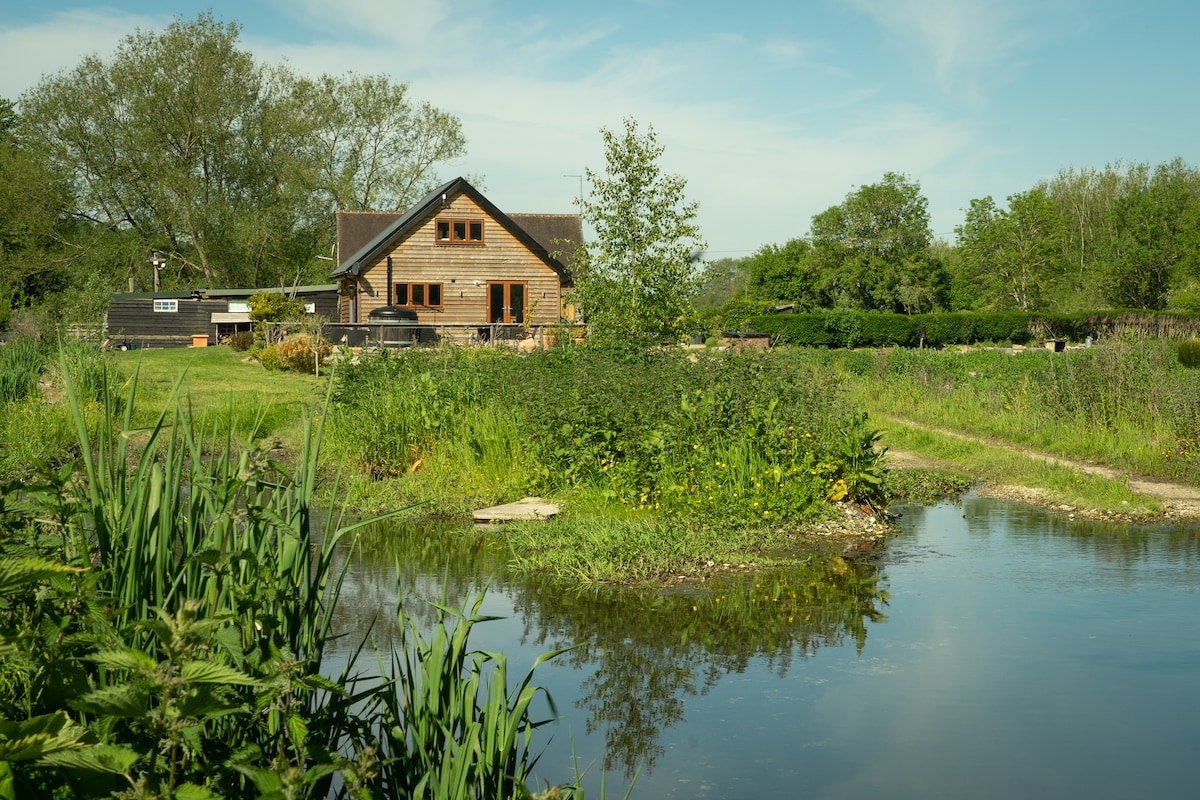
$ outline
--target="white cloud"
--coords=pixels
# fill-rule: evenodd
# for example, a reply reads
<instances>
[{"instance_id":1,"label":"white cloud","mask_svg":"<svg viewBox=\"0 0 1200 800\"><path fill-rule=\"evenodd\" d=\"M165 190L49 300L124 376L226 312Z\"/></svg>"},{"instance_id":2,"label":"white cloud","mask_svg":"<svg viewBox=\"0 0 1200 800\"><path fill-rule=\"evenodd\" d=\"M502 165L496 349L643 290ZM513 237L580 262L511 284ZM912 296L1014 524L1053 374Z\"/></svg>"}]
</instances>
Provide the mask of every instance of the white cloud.
<instances>
[{"instance_id":1,"label":"white cloud","mask_svg":"<svg viewBox=\"0 0 1200 800\"><path fill-rule=\"evenodd\" d=\"M1033 30L1017 0L847 0L851 6L870 16L888 33L895 48L907 54L915 61L928 61L935 81L942 91L969 96L977 96L979 82L988 72L998 70L1015 61L1019 53L1033 38Z\"/></svg>"},{"instance_id":2,"label":"white cloud","mask_svg":"<svg viewBox=\"0 0 1200 800\"><path fill-rule=\"evenodd\" d=\"M161 26L169 22L169 17L155 18L122 12L81 10L57 14L40 23L23 27L0 26L0 53L4 53L4 68L0 70L0 97L16 101L22 93L38 84L42 78L73 68L87 55L94 54L107 59L123 39L139 28L147 29Z\"/></svg>"}]
</instances>

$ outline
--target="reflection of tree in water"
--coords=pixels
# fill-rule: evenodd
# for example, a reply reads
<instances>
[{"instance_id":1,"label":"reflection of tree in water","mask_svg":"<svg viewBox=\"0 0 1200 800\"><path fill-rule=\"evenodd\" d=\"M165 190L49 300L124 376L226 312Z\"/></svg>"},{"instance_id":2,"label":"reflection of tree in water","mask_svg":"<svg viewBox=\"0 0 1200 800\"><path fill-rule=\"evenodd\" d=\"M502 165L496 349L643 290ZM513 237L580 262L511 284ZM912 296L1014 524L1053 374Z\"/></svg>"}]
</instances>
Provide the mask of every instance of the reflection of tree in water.
<instances>
[{"instance_id":1,"label":"reflection of tree in water","mask_svg":"<svg viewBox=\"0 0 1200 800\"><path fill-rule=\"evenodd\" d=\"M778 676L785 676L797 658L807 658L823 646L837 646L852 640L860 653L866 642L867 621L882 621L887 596L872 565L834 557L815 558L809 565L713 581L701 589L660 591L585 587L509 577L506 588L526 630L526 644L546 650L576 645L556 662L593 671L583 682L576 705L587 713L586 732L604 731L606 745L605 770L621 765L629 776L640 764L648 770L662 754L661 732L683 721L686 698L706 694L723 676L744 671L752 659L763 659ZM487 535L452 527L413 523L382 526L363 535L343 596L354 610L340 626L351 645L360 641L373 615L380 617L373 631L374 644L386 650L394 628L395 586L408 598L443 599L451 607L460 607L501 571L506 552ZM405 610L427 628L437 612L425 603L406 602Z\"/></svg>"},{"instance_id":2,"label":"reflection of tree in water","mask_svg":"<svg viewBox=\"0 0 1200 800\"><path fill-rule=\"evenodd\" d=\"M405 613L423 629L431 629L437 618L437 609L424 600L433 600L460 609L486 587L508 557L506 549L484 533L463 529L461 524L402 521L374 525L364 528L351 550L349 544L340 550L343 558L348 553L352 562L341 591L339 606L346 612L338 615L338 632L344 634L345 647L355 647L369 635L372 646L385 652L398 645L397 588L402 592Z\"/></svg>"},{"instance_id":3,"label":"reflection of tree in water","mask_svg":"<svg viewBox=\"0 0 1200 800\"><path fill-rule=\"evenodd\" d=\"M595 671L583 684L577 705L588 712L587 732L606 731L605 769L621 765L630 776L639 763L650 769L661 754L660 732L682 721L685 697L705 694L726 674L743 672L752 658L764 659L775 673L785 677L795 658L811 656L820 646L836 646L852 638L860 653L866 641L866 621L883 621L879 607L886 603L886 593L879 589L875 567L834 557L802 567L723 580L697 592L654 592L591 587L571 590L550 584L529 582L515 589L515 603L535 644L545 647L579 645L563 657L578 667L591 667Z\"/></svg>"}]
</instances>

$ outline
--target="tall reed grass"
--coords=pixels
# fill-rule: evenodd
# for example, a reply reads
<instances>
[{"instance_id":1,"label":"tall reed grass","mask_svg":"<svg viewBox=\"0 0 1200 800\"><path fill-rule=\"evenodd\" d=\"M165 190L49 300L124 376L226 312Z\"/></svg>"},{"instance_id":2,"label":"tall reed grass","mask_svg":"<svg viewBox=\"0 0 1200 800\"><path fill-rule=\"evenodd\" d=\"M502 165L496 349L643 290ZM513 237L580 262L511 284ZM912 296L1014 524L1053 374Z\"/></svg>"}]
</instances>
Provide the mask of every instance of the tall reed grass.
<instances>
[{"instance_id":1,"label":"tall reed grass","mask_svg":"<svg viewBox=\"0 0 1200 800\"><path fill-rule=\"evenodd\" d=\"M0 404L22 400L37 393L38 379L46 362L46 354L44 346L36 340L22 336L0 347Z\"/></svg>"},{"instance_id":2,"label":"tall reed grass","mask_svg":"<svg viewBox=\"0 0 1200 800\"><path fill-rule=\"evenodd\" d=\"M393 669L380 676L360 664L365 641L336 677L322 672L345 571L334 554L362 527L379 520L343 522L338 507L316 508L324 419L305 423L301 450L290 467L276 462L263 450L191 418L176 394L150 426L134 427L138 376L131 378L124 403L115 404L104 386L105 413L94 423L67 356L60 359L80 453L78 464L15 487L0 503L0 779L0 787L41 796L66 793L73 797L392 797L469 798L527 794L534 764L531 697L539 693L528 674L510 691L502 654L475 653L466 645L479 614L442 609L459 623L424 641L413 627L402 656L381 659Z\"/></svg>"}]
</instances>

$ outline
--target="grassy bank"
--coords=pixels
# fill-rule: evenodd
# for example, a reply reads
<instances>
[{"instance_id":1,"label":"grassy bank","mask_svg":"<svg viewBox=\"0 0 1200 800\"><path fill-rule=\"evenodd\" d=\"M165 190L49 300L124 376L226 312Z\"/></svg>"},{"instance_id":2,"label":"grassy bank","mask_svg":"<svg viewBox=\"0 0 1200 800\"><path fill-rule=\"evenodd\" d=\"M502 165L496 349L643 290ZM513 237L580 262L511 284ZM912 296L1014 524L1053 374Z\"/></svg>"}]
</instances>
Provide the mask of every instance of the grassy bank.
<instances>
[{"instance_id":1,"label":"grassy bank","mask_svg":"<svg viewBox=\"0 0 1200 800\"><path fill-rule=\"evenodd\" d=\"M385 353L342 369L336 377L337 414L330 431L333 447L351 480L349 503L362 508L404 497L453 514L534 494L551 498L565 506L558 520L525 537L510 529L515 568L568 575L576 579L630 582L694 573L700 564L732 562L787 563L809 552L797 543L796 533L840 513L845 501L880 502L883 476L870 423L846 400L843 392L802 361L785 354L684 353L673 350L633 354L569 348L523 356L504 351L455 349Z\"/></svg>"},{"instance_id":2,"label":"grassy bank","mask_svg":"<svg viewBox=\"0 0 1200 800\"><path fill-rule=\"evenodd\" d=\"M1200 478L1200 372L1182 365L1176 354L1177 344L1158 340L1126 341L1117 339L1087 349L1010 351L1003 349L961 351L947 350L806 351L802 357L813 359L839 381L885 433L885 441L896 449L918 453L983 480L1044 489L1065 504L1102 509L1139 508L1152 512L1161 509L1158 500L1136 495L1124 479L1105 479L1037 457L1042 454L1069 460L1107 465L1119 471L1197 485Z\"/></svg>"}]
</instances>

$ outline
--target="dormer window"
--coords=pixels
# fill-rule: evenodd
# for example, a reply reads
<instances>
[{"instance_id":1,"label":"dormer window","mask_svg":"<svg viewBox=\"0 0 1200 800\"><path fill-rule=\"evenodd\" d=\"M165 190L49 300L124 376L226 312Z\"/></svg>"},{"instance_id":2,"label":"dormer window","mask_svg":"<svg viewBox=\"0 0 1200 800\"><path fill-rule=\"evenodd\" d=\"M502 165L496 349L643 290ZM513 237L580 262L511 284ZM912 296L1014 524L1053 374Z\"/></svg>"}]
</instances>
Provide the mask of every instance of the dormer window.
<instances>
[{"instance_id":1,"label":"dormer window","mask_svg":"<svg viewBox=\"0 0 1200 800\"><path fill-rule=\"evenodd\" d=\"M476 219L463 219L441 218L436 221L436 241L440 244L482 244L484 240L483 221Z\"/></svg>"}]
</instances>

